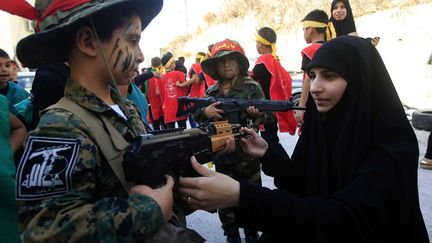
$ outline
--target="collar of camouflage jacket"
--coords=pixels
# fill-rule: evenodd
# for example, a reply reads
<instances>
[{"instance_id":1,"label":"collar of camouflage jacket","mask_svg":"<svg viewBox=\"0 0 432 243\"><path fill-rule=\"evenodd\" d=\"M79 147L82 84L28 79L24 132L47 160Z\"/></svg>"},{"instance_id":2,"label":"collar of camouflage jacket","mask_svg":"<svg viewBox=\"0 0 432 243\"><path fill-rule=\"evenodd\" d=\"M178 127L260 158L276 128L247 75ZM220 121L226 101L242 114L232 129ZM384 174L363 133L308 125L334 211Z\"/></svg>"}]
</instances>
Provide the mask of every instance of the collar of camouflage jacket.
<instances>
[{"instance_id":1,"label":"collar of camouflage jacket","mask_svg":"<svg viewBox=\"0 0 432 243\"><path fill-rule=\"evenodd\" d=\"M65 96L76 103L85 108L94 112L101 113L106 111L111 110L111 107L89 90L77 83L72 80L69 80L66 85L65 90ZM119 101L115 93L111 88L111 95L114 100L118 105Z\"/></svg>"},{"instance_id":2,"label":"collar of camouflage jacket","mask_svg":"<svg viewBox=\"0 0 432 243\"><path fill-rule=\"evenodd\" d=\"M244 90L246 85L245 84L246 78L244 77L239 76L238 80L237 80L231 88L231 90L235 90L240 92ZM221 89L218 82L218 84L213 86L214 88L214 90L209 91L212 93L217 92L215 93L219 93Z\"/></svg>"}]
</instances>

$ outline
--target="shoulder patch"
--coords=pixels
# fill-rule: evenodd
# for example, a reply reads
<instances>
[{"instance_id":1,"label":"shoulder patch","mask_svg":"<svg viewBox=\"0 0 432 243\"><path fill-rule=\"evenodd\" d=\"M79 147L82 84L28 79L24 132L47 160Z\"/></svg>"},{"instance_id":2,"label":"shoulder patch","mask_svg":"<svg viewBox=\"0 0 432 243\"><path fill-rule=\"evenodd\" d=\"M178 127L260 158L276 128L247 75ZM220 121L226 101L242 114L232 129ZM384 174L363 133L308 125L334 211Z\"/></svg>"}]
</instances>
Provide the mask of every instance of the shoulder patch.
<instances>
[{"instance_id":1,"label":"shoulder patch","mask_svg":"<svg viewBox=\"0 0 432 243\"><path fill-rule=\"evenodd\" d=\"M41 137L29 136L27 144L17 170L16 187L16 200L37 200L65 194L71 190L71 176L78 154L80 143L78 139L57 138L45 137Z\"/></svg>"}]
</instances>

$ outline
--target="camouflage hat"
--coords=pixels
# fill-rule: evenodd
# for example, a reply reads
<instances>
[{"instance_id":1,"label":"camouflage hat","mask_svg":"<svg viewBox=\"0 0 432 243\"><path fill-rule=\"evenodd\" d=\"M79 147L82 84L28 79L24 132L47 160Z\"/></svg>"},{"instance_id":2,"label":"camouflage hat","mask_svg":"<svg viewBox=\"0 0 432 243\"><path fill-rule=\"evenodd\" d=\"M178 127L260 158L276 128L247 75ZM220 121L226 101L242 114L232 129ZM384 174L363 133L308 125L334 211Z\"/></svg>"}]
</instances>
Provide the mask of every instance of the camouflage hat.
<instances>
[{"instance_id":1,"label":"camouflage hat","mask_svg":"<svg viewBox=\"0 0 432 243\"><path fill-rule=\"evenodd\" d=\"M71 25L96 13L116 6L123 3L131 4L131 8L135 9L141 20L143 30L160 11L163 4L163 0L53 0L42 16L41 21L38 21L37 26L40 32L28 36L20 40L17 46L17 55L20 61L28 67L33 68L46 64L56 62L61 62L65 61L65 54L67 47L63 46L59 41L64 34L69 30Z\"/></svg>"},{"instance_id":2,"label":"camouflage hat","mask_svg":"<svg viewBox=\"0 0 432 243\"><path fill-rule=\"evenodd\" d=\"M237 59L239 63L240 71L240 76L247 76L249 66L249 62L245 55L245 53L243 49L238 42L229 39L225 39L224 41L218 42L214 44L211 50L211 58L204 60L201 64L203 71L211 77L216 80L221 80L221 77L218 75L216 66L218 61L227 56L232 56Z\"/></svg>"}]
</instances>

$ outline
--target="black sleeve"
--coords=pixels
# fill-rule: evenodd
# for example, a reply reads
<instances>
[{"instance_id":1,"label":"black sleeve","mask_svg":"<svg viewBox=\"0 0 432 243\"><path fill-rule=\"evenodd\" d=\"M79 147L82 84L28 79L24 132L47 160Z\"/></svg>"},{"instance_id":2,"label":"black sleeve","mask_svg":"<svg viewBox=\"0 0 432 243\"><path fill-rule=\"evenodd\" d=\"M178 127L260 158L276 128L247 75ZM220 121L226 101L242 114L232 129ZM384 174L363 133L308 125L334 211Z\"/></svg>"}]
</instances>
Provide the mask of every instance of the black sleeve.
<instances>
[{"instance_id":1,"label":"black sleeve","mask_svg":"<svg viewBox=\"0 0 432 243\"><path fill-rule=\"evenodd\" d=\"M146 83L144 82L149 79L154 77L153 72L151 71L138 75L135 79L135 84L138 86L142 86Z\"/></svg>"},{"instance_id":2,"label":"black sleeve","mask_svg":"<svg viewBox=\"0 0 432 243\"><path fill-rule=\"evenodd\" d=\"M308 56L304 55L303 54L301 69L302 70L305 72L307 71L307 68L309 64L311 61L311 60Z\"/></svg>"},{"instance_id":3,"label":"black sleeve","mask_svg":"<svg viewBox=\"0 0 432 243\"><path fill-rule=\"evenodd\" d=\"M203 72L200 72L198 76L198 77L200 80L201 81L205 81L205 77Z\"/></svg>"},{"instance_id":4,"label":"black sleeve","mask_svg":"<svg viewBox=\"0 0 432 243\"><path fill-rule=\"evenodd\" d=\"M384 242L390 234L382 225L389 225L389 222L397 221L400 215L397 209L402 207L398 204L402 202L411 210L409 200L413 201L410 195L405 195L404 190L398 189L402 187L398 173L398 168L385 152L377 150L371 155L358 171L357 175L350 183L340 190L328 195L318 196L301 196L282 189L272 190L254 185L244 181L240 181L240 190L239 205L236 209L236 223L242 227L251 227L268 234L288 237L292 242Z\"/></svg>"},{"instance_id":5,"label":"black sleeve","mask_svg":"<svg viewBox=\"0 0 432 243\"><path fill-rule=\"evenodd\" d=\"M267 175L274 177L278 177L279 173L282 172L286 172L288 168L290 160L290 158L280 143L276 143L272 144L269 144L269 148L268 149L264 155L260 160L262 164L262 171Z\"/></svg>"},{"instance_id":6,"label":"black sleeve","mask_svg":"<svg viewBox=\"0 0 432 243\"><path fill-rule=\"evenodd\" d=\"M39 122L39 112L52 105L59 101L64 95L64 91L67 80L69 76L69 68L63 64L65 66L55 66L53 65L49 68L41 68L37 70L32 86L32 100L33 108L32 123L29 127L29 130L33 130ZM51 69L56 67L56 70Z\"/></svg>"},{"instance_id":7,"label":"black sleeve","mask_svg":"<svg viewBox=\"0 0 432 243\"><path fill-rule=\"evenodd\" d=\"M257 64L253 69L253 78L260 84L263 91L266 99L270 99L270 85L271 79L272 77L270 73L267 69L264 64Z\"/></svg>"}]
</instances>

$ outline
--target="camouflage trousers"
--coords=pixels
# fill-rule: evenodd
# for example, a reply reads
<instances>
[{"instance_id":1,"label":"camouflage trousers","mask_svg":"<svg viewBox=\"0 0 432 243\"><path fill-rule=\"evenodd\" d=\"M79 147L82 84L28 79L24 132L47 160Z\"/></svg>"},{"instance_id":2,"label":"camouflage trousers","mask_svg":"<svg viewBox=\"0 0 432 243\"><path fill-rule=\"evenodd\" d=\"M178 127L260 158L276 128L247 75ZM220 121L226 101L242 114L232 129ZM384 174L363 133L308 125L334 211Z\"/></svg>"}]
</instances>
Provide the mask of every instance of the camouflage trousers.
<instances>
[{"instance_id":1,"label":"camouflage trousers","mask_svg":"<svg viewBox=\"0 0 432 243\"><path fill-rule=\"evenodd\" d=\"M174 191L174 195L173 216L169 222L164 224L155 234L145 241L151 243L201 243L206 241L200 234L193 230L186 227L186 216L194 211L190 207L181 197L178 191L177 185L175 185Z\"/></svg>"}]
</instances>

